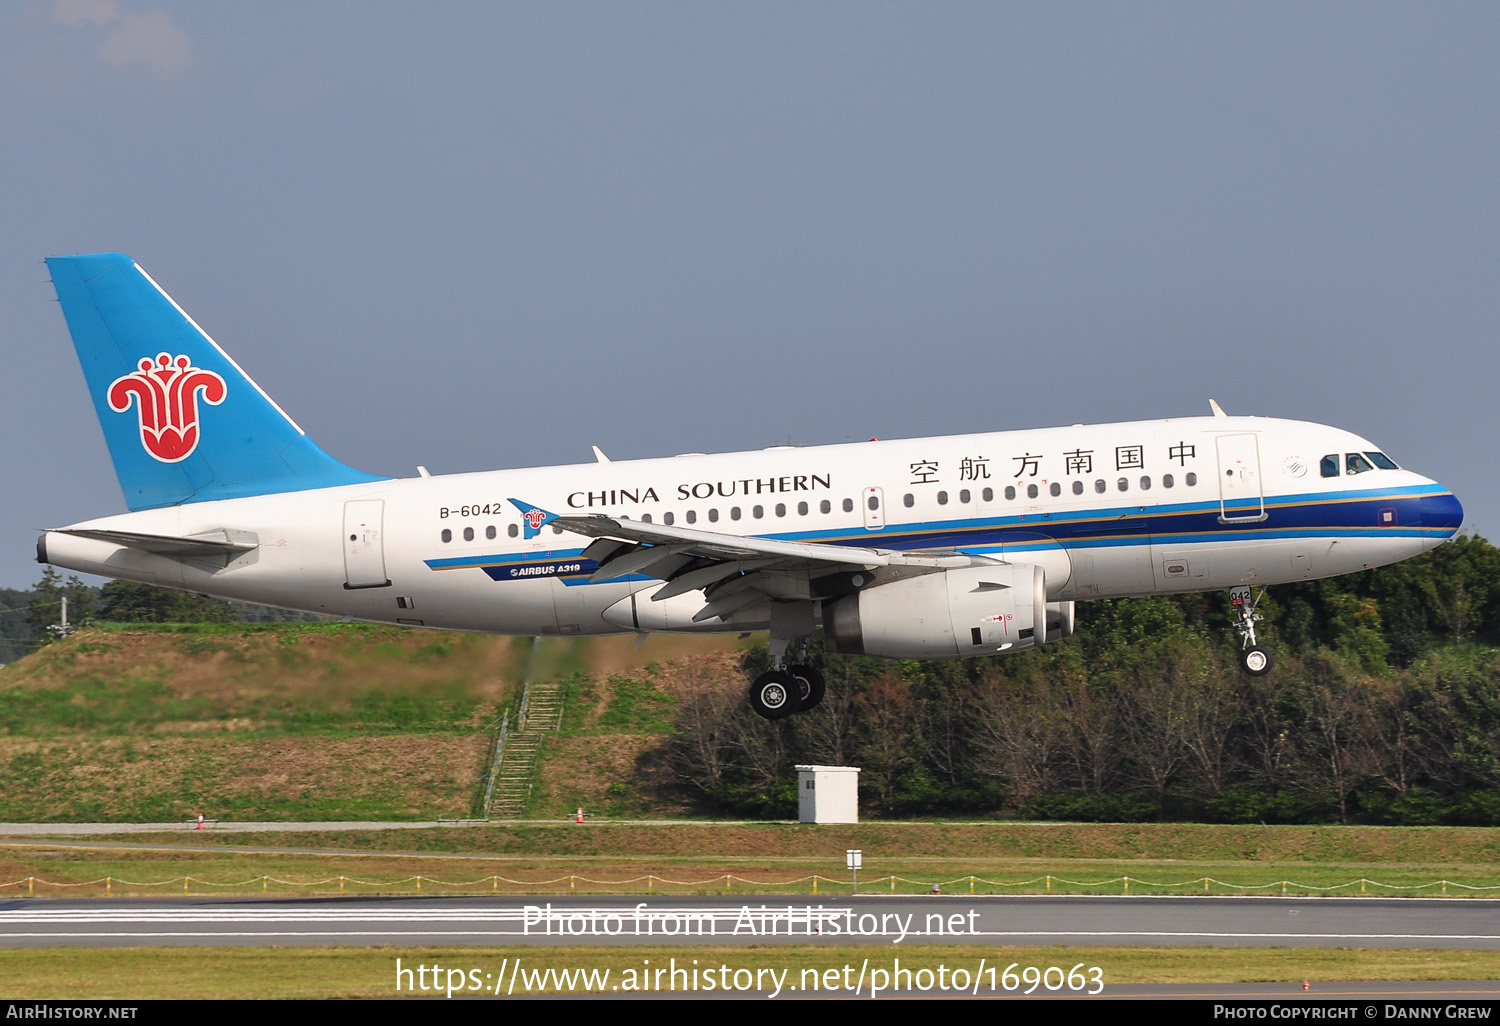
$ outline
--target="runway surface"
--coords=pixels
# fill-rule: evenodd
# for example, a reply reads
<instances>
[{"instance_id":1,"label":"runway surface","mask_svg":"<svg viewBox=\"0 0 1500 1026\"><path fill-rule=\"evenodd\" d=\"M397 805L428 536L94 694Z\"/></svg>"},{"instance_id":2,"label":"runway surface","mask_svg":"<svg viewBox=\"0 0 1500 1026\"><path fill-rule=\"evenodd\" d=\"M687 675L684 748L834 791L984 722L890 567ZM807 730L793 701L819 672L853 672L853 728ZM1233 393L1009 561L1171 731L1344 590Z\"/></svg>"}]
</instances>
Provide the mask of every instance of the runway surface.
<instances>
[{"instance_id":1,"label":"runway surface","mask_svg":"<svg viewBox=\"0 0 1500 1026\"><path fill-rule=\"evenodd\" d=\"M443 945L868 944L1267 946L1500 949L1500 903L1480 899L1020 896L869 897L802 900L720 897L654 899L537 897L337 898L285 900L185 898L178 899L16 900L0 903L0 946L289 945Z\"/></svg>"}]
</instances>

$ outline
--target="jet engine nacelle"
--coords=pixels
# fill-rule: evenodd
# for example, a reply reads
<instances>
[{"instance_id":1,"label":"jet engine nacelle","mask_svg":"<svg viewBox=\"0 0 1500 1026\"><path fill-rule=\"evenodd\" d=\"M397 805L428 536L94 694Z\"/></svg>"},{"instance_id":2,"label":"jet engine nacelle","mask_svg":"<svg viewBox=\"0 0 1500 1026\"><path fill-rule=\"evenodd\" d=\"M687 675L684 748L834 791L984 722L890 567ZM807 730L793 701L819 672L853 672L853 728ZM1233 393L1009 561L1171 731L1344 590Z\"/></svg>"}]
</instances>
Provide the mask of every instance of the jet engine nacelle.
<instances>
[{"instance_id":1,"label":"jet engine nacelle","mask_svg":"<svg viewBox=\"0 0 1500 1026\"><path fill-rule=\"evenodd\" d=\"M1049 602L1046 607L1046 641L1051 642L1072 636L1075 629L1075 605L1073 601Z\"/></svg>"},{"instance_id":2,"label":"jet engine nacelle","mask_svg":"<svg viewBox=\"0 0 1500 1026\"><path fill-rule=\"evenodd\" d=\"M998 564L950 570L890 582L824 603L823 618L827 638L835 652L901 658L971 657L1021 651L1041 645L1048 637L1048 615L1044 570L1032 564ZM1064 612L1056 603L1054 637L1071 630L1071 607Z\"/></svg>"}]
</instances>

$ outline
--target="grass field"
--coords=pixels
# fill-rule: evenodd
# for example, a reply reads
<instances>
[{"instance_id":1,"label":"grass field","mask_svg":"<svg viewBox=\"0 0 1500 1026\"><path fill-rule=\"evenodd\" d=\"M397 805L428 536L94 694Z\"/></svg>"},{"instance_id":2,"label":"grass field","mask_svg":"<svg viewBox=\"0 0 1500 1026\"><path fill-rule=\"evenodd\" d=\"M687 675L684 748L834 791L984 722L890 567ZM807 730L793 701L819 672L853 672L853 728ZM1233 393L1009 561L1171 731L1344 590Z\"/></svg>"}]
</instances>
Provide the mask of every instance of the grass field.
<instances>
[{"instance_id":1,"label":"grass field","mask_svg":"<svg viewBox=\"0 0 1500 1026\"><path fill-rule=\"evenodd\" d=\"M197 816L245 820L462 818L478 811L499 716L515 709L525 680L573 677L601 681L688 653L732 650L735 639L653 638L637 652L633 638L533 639L438 633L362 624L100 626L80 632L0 670L0 822L167 821ZM633 801L612 803L616 813L644 811L631 758L617 766L594 753L576 785L544 784L549 807L584 800L596 808L628 788ZM629 681L602 703L596 731L619 733L627 748L642 736L630 713Z\"/></svg>"},{"instance_id":2,"label":"grass field","mask_svg":"<svg viewBox=\"0 0 1500 1026\"><path fill-rule=\"evenodd\" d=\"M1015 962L1018 976L1028 967L1081 968L1082 979L1091 980L1096 966L1106 995L1112 986L1141 983L1285 982L1288 994L1301 994L1300 980L1314 981L1314 994L1328 981L1494 979L1500 972L1500 952L1258 948L1141 948L822 945L804 946L577 948L468 947L380 948L141 948L0 950L0 973L12 999L152 999L414 997L446 996L442 985L423 991L414 972L397 992L397 958L406 969L438 967L441 980L466 987L474 979L490 993L494 976L508 973L518 958L522 973L568 970L610 974L601 989L638 990L645 970L696 963L700 971L725 967L748 982L756 969L778 974L789 997L835 980L849 988L865 970L864 997L883 970L888 982L896 965L910 972L963 969L972 978L988 965L997 980ZM528 988L526 978L513 994L558 992L556 975Z\"/></svg>"},{"instance_id":3,"label":"grass field","mask_svg":"<svg viewBox=\"0 0 1500 1026\"><path fill-rule=\"evenodd\" d=\"M0 846L0 881L15 895L30 876L34 894L103 894L106 876L112 894L180 893L184 875L193 893L358 893L415 893L417 876L425 878L424 893L478 892L707 893L804 893L848 886L843 853L853 847L864 851L863 884L908 893L943 887L978 893L1125 893L1148 894L1313 893L1476 896L1500 894L1494 858L1500 836L1482 828L1258 827L1187 825L876 823L842 827L787 824L646 824L623 822L382 831L251 834L200 832L132 836L129 842L16 840ZM284 854L248 850L286 848Z\"/></svg>"}]
</instances>

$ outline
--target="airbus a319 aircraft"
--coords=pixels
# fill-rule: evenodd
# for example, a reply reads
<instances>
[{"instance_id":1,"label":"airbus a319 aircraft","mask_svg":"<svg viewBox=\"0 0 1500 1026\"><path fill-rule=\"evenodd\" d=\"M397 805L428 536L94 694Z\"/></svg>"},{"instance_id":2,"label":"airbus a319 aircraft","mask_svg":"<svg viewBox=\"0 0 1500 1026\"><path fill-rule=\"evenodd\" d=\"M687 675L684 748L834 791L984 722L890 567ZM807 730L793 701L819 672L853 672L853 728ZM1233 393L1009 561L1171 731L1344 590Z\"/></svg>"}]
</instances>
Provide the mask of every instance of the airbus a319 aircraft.
<instances>
[{"instance_id":1,"label":"airbus a319 aircraft","mask_svg":"<svg viewBox=\"0 0 1500 1026\"><path fill-rule=\"evenodd\" d=\"M1363 437L1318 424L1227 415L1211 402L1212 416L612 462L596 447L594 463L394 480L360 472L328 456L131 258L117 253L53 258L47 262L130 511L47 531L38 541L38 560L70 569L221 597L399 625L524 635L770 631L771 668L751 682L748 699L760 715L775 719L817 706L825 683L806 659L806 640L821 629L833 651L899 658L966 657L1025 651L1072 634L1075 601L1229 588L1246 672L1267 673L1272 655L1256 642L1254 587L1348 573L1408 558L1434 547L1458 531L1463 509L1449 489L1397 464Z\"/></svg>"}]
</instances>

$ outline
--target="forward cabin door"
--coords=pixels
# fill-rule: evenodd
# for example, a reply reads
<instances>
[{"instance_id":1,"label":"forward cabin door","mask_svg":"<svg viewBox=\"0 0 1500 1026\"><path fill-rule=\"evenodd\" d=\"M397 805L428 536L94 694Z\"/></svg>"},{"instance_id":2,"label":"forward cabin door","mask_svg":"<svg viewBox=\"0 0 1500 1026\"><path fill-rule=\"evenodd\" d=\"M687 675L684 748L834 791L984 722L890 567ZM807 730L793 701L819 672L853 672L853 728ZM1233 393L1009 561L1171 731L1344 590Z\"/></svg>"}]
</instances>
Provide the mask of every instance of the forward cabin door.
<instances>
[{"instance_id":1,"label":"forward cabin door","mask_svg":"<svg viewBox=\"0 0 1500 1026\"><path fill-rule=\"evenodd\" d=\"M383 500L354 500L345 503L343 542L346 577L345 589L386 587L391 583L386 574L383 549Z\"/></svg>"},{"instance_id":2,"label":"forward cabin door","mask_svg":"<svg viewBox=\"0 0 1500 1026\"><path fill-rule=\"evenodd\" d=\"M1218 476L1221 499L1220 522L1228 524L1237 523L1254 523L1267 520L1258 453L1258 440L1255 434L1240 434L1222 435L1217 438Z\"/></svg>"}]
</instances>

